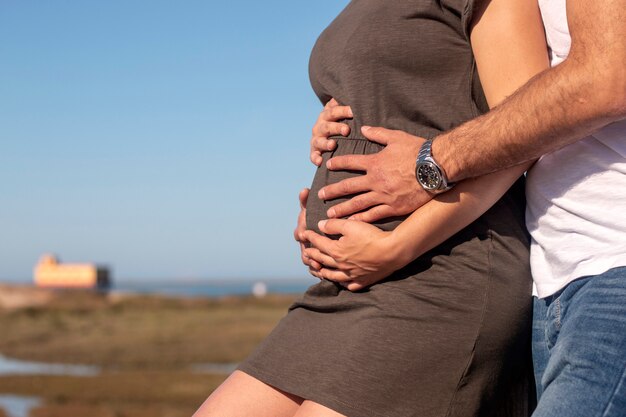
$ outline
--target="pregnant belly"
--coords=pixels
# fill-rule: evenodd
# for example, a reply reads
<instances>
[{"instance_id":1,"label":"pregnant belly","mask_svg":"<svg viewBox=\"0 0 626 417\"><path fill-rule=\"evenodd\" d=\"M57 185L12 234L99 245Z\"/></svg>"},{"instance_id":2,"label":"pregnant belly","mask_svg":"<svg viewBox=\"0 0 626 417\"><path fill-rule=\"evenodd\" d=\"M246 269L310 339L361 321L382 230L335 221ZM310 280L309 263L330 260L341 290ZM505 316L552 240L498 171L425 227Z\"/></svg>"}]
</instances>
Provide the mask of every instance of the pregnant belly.
<instances>
[{"instance_id":1,"label":"pregnant belly","mask_svg":"<svg viewBox=\"0 0 626 417\"><path fill-rule=\"evenodd\" d=\"M316 171L307 203L307 215L306 219L308 228L320 233L317 224L320 220L327 219L327 210L335 205L348 200L351 196L344 197L326 201L319 199L317 195L320 189L326 185L335 183L345 179L358 176L363 174L362 172L350 171L331 171L326 168L326 163L331 157L336 156L354 154L364 155L379 152L384 146L362 139L336 138L338 144L334 152L328 152L323 154L323 161L320 167ZM384 230L392 230L407 217L396 218L387 219L373 224Z\"/></svg>"}]
</instances>

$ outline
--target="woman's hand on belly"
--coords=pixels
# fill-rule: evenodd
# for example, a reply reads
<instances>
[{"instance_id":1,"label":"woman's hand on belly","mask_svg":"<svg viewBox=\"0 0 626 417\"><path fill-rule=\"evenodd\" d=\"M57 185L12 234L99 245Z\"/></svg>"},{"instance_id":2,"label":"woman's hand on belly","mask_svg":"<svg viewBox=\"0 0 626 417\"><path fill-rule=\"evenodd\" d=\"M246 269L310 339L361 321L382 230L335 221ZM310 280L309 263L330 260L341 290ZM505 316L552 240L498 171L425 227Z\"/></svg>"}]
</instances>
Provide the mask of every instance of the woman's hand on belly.
<instances>
[{"instance_id":1,"label":"woman's hand on belly","mask_svg":"<svg viewBox=\"0 0 626 417\"><path fill-rule=\"evenodd\" d=\"M301 252L301 259L304 265L308 266L310 270L318 270L322 268L322 265L305 255L305 245L308 243L305 238L306 224L306 207L310 189L305 188L299 192L300 211L297 222L297 225L294 231L294 238L299 244Z\"/></svg>"},{"instance_id":2,"label":"woman's hand on belly","mask_svg":"<svg viewBox=\"0 0 626 417\"><path fill-rule=\"evenodd\" d=\"M309 229L303 233L305 238L312 246L304 250L304 256L313 261L321 264L321 269L310 268L311 274L321 279L326 279L337 282L351 291L357 291L369 286L387 277L410 261L410 258L403 264L403 258L400 253L396 253L399 245L395 242L393 232L387 232L367 223L352 220L336 219L319 222L320 231L328 235L342 235L338 240L332 240Z\"/></svg>"},{"instance_id":3,"label":"woman's hand on belly","mask_svg":"<svg viewBox=\"0 0 626 417\"><path fill-rule=\"evenodd\" d=\"M320 166L322 162L322 153L334 150L336 146L336 142L328 137L338 135L347 136L350 132L350 127L344 123L339 123L340 120L348 119L353 117L352 111L349 106L340 106L338 102L333 98L325 105L324 109L320 114L312 130L310 159L316 166Z\"/></svg>"}]
</instances>

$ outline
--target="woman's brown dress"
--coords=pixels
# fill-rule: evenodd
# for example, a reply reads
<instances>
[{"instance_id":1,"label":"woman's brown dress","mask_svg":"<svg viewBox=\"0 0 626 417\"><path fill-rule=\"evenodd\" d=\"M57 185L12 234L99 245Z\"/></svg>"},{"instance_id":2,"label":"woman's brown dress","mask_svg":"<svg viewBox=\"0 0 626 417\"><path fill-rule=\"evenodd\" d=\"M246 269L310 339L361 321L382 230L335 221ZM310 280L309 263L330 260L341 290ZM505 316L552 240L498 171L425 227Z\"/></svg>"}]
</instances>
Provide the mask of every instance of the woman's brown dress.
<instances>
[{"instance_id":1,"label":"woman's brown dress","mask_svg":"<svg viewBox=\"0 0 626 417\"><path fill-rule=\"evenodd\" d=\"M531 283L528 264L527 236L524 225L524 196L521 179L493 208L455 236L385 280L361 292L350 292L327 280L312 286L293 307L272 333L239 369L281 390L318 402L343 414L356 417L520 417L529 415L534 394L530 358ZM381 146L364 140L360 133L361 125L381 126L431 138L487 111L469 42L468 31L474 0L353 0L318 39L310 60L310 74L313 87L323 104L332 97L352 107L354 115L350 139L339 138L336 152L324 156L378 152ZM342 200L321 202L316 196L319 187L359 173L327 171L322 163L315 176L307 208L307 225L314 229L329 207ZM401 218L376 224L387 231L401 222Z\"/></svg>"}]
</instances>

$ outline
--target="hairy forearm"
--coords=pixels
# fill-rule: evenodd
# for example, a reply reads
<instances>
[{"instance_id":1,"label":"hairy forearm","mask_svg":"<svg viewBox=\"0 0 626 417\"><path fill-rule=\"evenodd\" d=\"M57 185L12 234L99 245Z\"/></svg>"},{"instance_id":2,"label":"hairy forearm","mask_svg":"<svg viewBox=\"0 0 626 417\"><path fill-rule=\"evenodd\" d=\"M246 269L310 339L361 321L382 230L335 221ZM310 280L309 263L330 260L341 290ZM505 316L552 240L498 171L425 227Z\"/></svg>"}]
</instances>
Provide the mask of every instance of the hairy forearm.
<instances>
[{"instance_id":1,"label":"hairy forearm","mask_svg":"<svg viewBox=\"0 0 626 417\"><path fill-rule=\"evenodd\" d=\"M443 242L473 222L497 202L517 179L523 174L530 164L523 164L503 171L464 181L447 193L441 194L417 210L395 229L392 233L397 267L402 267Z\"/></svg>"},{"instance_id":2,"label":"hairy forearm","mask_svg":"<svg viewBox=\"0 0 626 417\"><path fill-rule=\"evenodd\" d=\"M433 155L452 182L486 174L529 161L581 139L590 133L612 122L626 117L624 98L624 76L617 71L609 76L596 64L579 62L574 59L569 59L560 65L537 75L527 84L490 112L436 138L433 144Z\"/></svg>"}]
</instances>

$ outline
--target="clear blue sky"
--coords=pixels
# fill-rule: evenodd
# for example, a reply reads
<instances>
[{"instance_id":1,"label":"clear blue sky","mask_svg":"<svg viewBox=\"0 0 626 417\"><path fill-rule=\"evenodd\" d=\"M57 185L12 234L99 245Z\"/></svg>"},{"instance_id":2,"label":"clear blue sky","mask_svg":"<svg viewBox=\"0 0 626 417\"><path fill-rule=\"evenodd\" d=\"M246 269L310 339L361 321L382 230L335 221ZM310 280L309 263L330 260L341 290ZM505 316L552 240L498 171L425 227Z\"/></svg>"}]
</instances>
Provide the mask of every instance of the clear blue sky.
<instances>
[{"instance_id":1,"label":"clear blue sky","mask_svg":"<svg viewBox=\"0 0 626 417\"><path fill-rule=\"evenodd\" d=\"M30 279L32 267L43 252L54 252L65 261L92 261L111 265L117 280L204 278L278 278L307 276L291 233L298 213L297 192L310 184L314 169L307 159L310 129L321 108L309 85L308 56L317 36L349 1L309 1L275 0L258 1L66 0L53 1L9 0L0 2L0 280Z\"/></svg>"}]
</instances>

